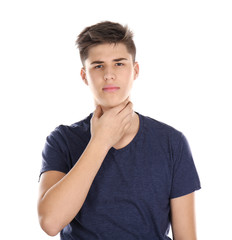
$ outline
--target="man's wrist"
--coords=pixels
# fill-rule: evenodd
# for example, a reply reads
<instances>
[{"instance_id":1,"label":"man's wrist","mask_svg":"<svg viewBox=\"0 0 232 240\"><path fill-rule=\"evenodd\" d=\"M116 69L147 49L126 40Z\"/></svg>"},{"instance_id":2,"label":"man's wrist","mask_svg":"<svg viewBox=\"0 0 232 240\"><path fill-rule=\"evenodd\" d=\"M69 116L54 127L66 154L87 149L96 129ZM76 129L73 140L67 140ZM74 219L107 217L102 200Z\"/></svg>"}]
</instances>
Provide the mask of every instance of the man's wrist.
<instances>
[{"instance_id":1,"label":"man's wrist","mask_svg":"<svg viewBox=\"0 0 232 240\"><path fill-rule=\"evenodd\" d=\"M95 147L98 151L102 151L106 153L106 155L111 147L107 144L100 141L99 139L95 138L91 138L89 144L90 144Z\"/></svg>"}]
</instances>

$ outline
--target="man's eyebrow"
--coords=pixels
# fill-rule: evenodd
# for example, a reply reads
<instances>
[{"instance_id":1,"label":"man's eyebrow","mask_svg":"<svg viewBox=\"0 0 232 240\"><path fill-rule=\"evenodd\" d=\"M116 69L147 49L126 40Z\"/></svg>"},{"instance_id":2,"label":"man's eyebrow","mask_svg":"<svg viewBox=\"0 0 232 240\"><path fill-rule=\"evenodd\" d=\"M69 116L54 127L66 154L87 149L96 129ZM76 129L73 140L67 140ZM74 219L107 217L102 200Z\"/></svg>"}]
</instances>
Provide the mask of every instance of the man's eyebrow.
<instances>
[{"instance_id":1,"label":"man's eyebrow","mask_svg":"<svg viewBox=\"0 0 232 240\"><path fill-rule=\"evenodd\" d=\"M112 60L116 62L124 60L129 60L126 58L120 58Z\"/></svg>"},{"instance_id":2,"label":"man's eyebrow","mask_svg":"<svg viewBox=\"0 0 232 240\"><path fill-rule=\"evenodd\" d=\"M114 62L118 62L124 60L129 60L126 58L116 58L118 59L113 59ZM105 62L103 61L93 61L91 64L91 65L96 64L101 64Z\"/></svg>"},{"instance_id":3,"label":"man's eyebrow","mask_svg":"<svg viewBox=\"0 0 232 240\"><path fill-rule=\"evenodd\" d=\"M91 63L91 65L96 64L100 64L105 62L102 61L95 61Z\"/></svg>"}]
</instances>

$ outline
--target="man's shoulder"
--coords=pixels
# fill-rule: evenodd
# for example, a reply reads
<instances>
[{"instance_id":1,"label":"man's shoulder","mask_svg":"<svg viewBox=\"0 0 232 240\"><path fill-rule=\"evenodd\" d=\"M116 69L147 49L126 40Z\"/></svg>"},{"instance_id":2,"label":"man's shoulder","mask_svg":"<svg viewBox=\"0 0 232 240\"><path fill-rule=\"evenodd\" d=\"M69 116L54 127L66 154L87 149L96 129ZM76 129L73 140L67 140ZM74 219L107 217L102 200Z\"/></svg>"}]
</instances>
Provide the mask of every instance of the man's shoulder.
<instances>
[{"instance_id":1,"label":"man's shoulder","mask_svg":"<svg viewBox=\"0 0 232 240\"><path fill-rule=\"evenodd\" d=\"M150 116L142 115L140 113L142 120L143 118L143 127L144 131L150 139L159 139L160 141L169 139L170 141L179 142L182 137L182 132L178 130L174 127L168 124L154 118Z\"/></svg>"},{"instance_id":2,"label":"man's shoulder","mask_svg":"<svg viewBox=\"0 0 232 240\"><path fill-rule=\"evenodd\" d=\"M168 132L176 132L176 133L180 132L180 131L176 129L176 128L162 121L156 119L152 117L140 114L142 116L144 123L144 125L148 127L152 130L152 129Z\"/></svg>"},{"instance_id":3,"label":"man's shoulder","mask_svg":"<svg viewBox=\"0 0 232 240\"><path fill-rule=\"evenodd\" d=\"M61 124L55 128L53 132L51 134L56 136L57 137L59 136L63 138L70 138L78 136L86 138L84 137L87 137L88 139L90 132L90 122L92 114L91 112L88 116L74 123L69 125L67 124Z\"/></svg>"},{"instance_id":4,"label":"man's shoulder","mask_svg":"<svg viewBox=\"0 0 232 240\"><path fill-rule=\"evenodd\" d=\"M80 129L78 128L84 129L88 129L90 126L90 121L93 113L90 113L89 115L81 120L79 120L79 121L72 124L68 126L65 126L73 129L77 129L75 128Z\"/></svg>"},{"instance_id":5,"label":"man's shoulder","mask_svg":"<svg viewBox=\"0 0 232 240\"><path fill-rule=\"evenodd\" d=\"M80 120L74 123L70 124L63 124L59 125L56 129L61 129L65 128L72 129L84 129L89 128L90 122L91 116L92 118L92 113L90 113L87 117L83 118Z\"/></svg>"}]
</instances>

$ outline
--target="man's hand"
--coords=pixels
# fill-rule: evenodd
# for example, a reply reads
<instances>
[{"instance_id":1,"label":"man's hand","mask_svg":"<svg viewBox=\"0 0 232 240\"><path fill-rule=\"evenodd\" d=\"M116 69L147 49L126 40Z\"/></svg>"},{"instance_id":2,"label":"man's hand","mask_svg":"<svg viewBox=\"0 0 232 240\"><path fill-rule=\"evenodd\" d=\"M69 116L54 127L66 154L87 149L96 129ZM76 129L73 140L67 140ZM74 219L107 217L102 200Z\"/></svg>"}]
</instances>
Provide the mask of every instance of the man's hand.
<instances>
[{"instance_id":1,"label":"man's hand","mask_svg":"<svg viewBox=\"0 0 232 240\"><path fill-rule=\"evenodd\" d=\"M133 108L133 104L127 98L124 102L117 106L112 108L103 114L102 115L102 110L100 105L97 106L91 119L91 139L94 139L101 143L103 146L109 149L113 146L122 138L125 133L130 127L132 123L133 114L134 114Z\"/></svg>"}]
</instances>

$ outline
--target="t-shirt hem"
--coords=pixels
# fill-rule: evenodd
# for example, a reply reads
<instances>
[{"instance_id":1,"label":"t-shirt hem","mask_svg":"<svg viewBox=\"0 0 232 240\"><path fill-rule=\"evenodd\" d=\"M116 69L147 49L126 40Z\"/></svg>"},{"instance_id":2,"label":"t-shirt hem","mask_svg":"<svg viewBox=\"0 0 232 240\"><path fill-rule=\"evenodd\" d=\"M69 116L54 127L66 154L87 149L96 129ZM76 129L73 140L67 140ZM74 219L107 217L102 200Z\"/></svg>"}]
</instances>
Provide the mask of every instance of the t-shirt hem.
<instances>
[{"instance_id":1,"label":"t-shirt hem","mask_svg":"<svg viewBox=\"0 0 232 240\"><path fill-rule=\"evenodd\" d=\"M201 186L200 185L188 191L182 192L175 194L174 194L169 198L172 199L184 196L194 192L201 189Z\"/></svg>"},{"instance_id":2,"label":"t-shirt hem","mask_svg":"<svg viewBox=\"0 0 232 240\"><path fill-rule=\"evenodd\" d=\"M38 183L39 182L40 182L41 175L45 172L50 171L57 171L67 174L67 171L63 170L64 169L60 169L53 167L55 168L50 168L42 169L39 175Z\"/></svg>"}]
</instances>

